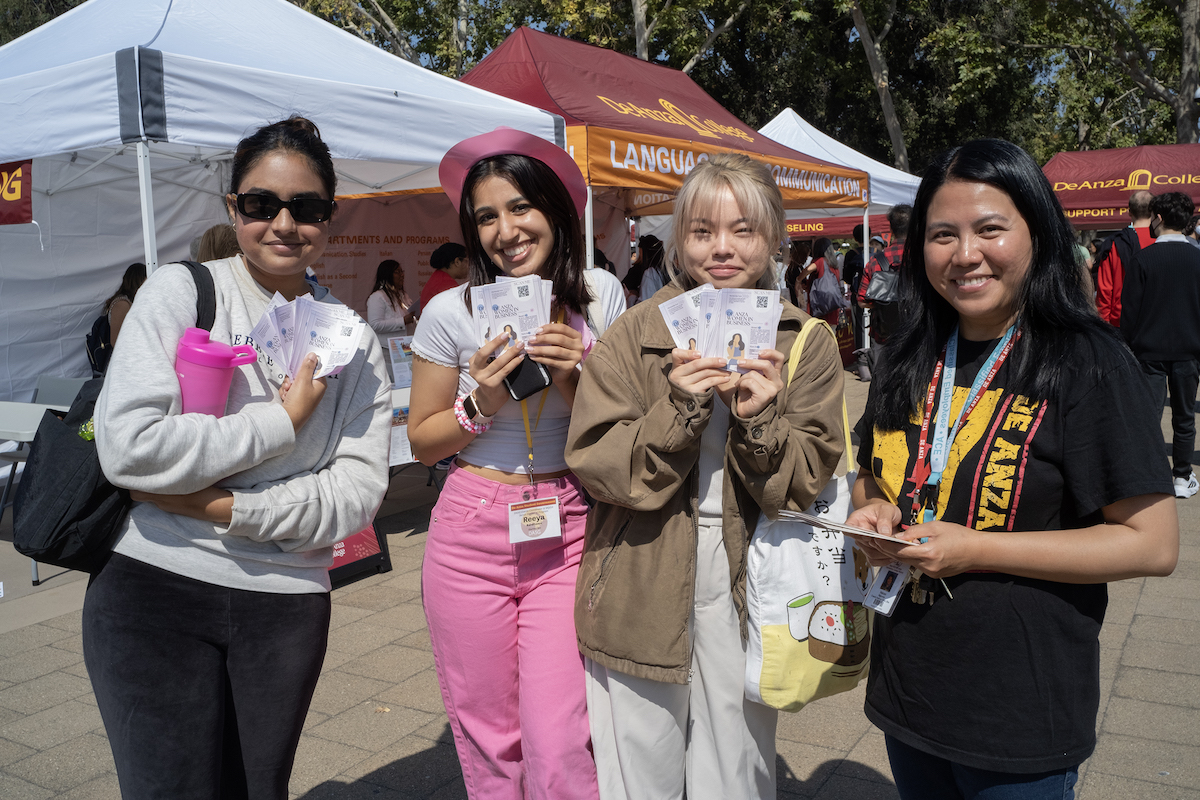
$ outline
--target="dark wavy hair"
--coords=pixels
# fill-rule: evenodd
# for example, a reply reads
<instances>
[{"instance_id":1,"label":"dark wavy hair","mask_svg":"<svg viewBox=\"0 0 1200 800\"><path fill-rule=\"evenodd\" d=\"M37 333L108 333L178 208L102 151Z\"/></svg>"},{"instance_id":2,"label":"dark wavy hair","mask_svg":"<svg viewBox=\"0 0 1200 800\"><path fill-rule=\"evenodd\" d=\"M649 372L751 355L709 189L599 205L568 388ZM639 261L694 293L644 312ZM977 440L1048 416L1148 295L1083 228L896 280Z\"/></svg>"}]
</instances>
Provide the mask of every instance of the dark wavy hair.
<instances>
[{"instance_id":1,"label":"dark wavy hair","mask_svg":"<svg viewBox=\"0 0 1200 800\"><path fill-rule=\"evenodd\" d=\"M1072 363L1095 364L1095 354L1080 352L1081 342L1101 340L1122 347L1116 329L1099 319L1085 288L1084 272L1076 262L1071 228L1054 193L1035 161L1021 148L1004 140L986 139L970 142L940 154L927 168L917 192L900 270L901 305L906 314L898 332L888 339L875 378L873 408L875 423L882 430L898 430L918 413L937 359L959 318L954 308L935 290L927 277L924 254L929 205L940 188L949 181L981 182L996 187L1009 196L1029 228L1032 241L1032 262L1016 300L1022 335L1010 354L1013 378L1008 388L1036 400L1057 398L1066 368ZM1097 336L1087 338L1079 334L1090 330Z\"/></svg>"},{"instance_id":2,"label":"dark wavy hair","mask_svg":"<svg viewBox=\"0 0 1200 800\"><path fill-rule=\"evenodd\" d=\"M554 234L554 243L548 260L541 270L541 277L551 281L557 304L583 315L592 299L583 277L589 255L585 247L581 223L575 211L574 202L563 183L549 166L539 160L519 154L503 154L482 159L471 167L464 181L459 212L460 222L470 266L470 287L493 282L496 269L484 250L476 224L473 194L477 186L488 177L500 177L512 183L526 200L546 217ZM464 293L464 302L470 307L469 291Z\"/></svg>"},{"instance_id":3,"label":"dark wavy hair","mask_svg":"<svg viewBox=\"0 0 1200 800\"><path fill-rule=\"evenodd\" d=\"M129 265L123 275L122 281L116 292L106 300L103 306L104 313L108 313L115 301L121 297L125 297L131 302L135 299L136 293L147 277L146 265L140 262L136 262Z\"/></svg>"},{"instance_id":4,"label":"dark wavy hair","mask_svg":"<svg viewBox=\"0 0 1200 800\"><path fill-rule=\"evenodd\" d=\"M275 151L282 150L295 153L307 159L324 186L328 200L335 199L336 175L328 146L322 141L318 127L305 117L295 116L264 126L238 143L232 163L230 193L236 194L245 176L262 158Z\"/></svg>"},{"instance_id":5,"label":"dark wavy hair","mask_svg":"<svg viewBox=\"0 0 1200 800\"><path fill-rule=\"evenodd\" d=\"M401 266L397 260L387 258L378 265L374 284L372 290L372 294L377 291L383 291L393 309L397 310L401 308L403 304L402 298L404 287L396 285L393 281L394 271Z\"/></svg>"}]
</instances>

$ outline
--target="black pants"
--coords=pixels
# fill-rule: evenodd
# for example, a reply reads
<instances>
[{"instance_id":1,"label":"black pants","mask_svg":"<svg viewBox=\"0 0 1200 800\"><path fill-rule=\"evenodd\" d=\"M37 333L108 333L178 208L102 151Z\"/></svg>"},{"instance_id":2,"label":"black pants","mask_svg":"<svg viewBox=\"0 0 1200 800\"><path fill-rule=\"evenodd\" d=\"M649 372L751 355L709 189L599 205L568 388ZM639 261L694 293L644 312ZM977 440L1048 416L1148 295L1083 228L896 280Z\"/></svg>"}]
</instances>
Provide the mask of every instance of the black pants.
<instances>
[{"instance_id":1,"label":"black pants","mask_svg":"<svg viewBox=\"0 0 1200 800\"><path fill-rule=\"evenodd\" d=\"M1188 477L1192 471L1191 459L1194 449L1196 431L1195 424L1195 404L1200 374L1195 360L1178 361L1140 362L1157 399L1156 409L1160 412L1169 393L1173 434L1172 458L1173 466L1173 477Z\"/></svg>"},{"instance_id":2,"label":"black pants","mask_svg":"<svg viewBox=\"0 0 1200 800\"><path fill-rule=\"evenodd\" d=\"M116 554L89 585L84 603L83 638L85 660L111 746L124 800L160 798L175 800L285 799L295 753L326 650L330 615L330 596L324 593L288 595L229 589L190 579Z\"/></svg>"}]
</instances>

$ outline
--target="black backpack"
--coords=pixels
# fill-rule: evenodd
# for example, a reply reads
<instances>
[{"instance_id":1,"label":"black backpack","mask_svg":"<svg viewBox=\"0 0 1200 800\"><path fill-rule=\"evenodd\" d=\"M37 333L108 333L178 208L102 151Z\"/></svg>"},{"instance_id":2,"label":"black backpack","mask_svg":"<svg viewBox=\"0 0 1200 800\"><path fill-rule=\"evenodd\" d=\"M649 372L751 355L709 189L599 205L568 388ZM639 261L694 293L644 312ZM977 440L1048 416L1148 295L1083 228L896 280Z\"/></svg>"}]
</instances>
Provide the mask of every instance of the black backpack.
<instances>
[{"instance_id":1,"label":"black backpack","mask_svg":"<svg viewBox=\"0 0 1200 800\"><path fill-rule=\"evenodd\" d=\"M873 257L880 268L871 275L864 298L871 304L870 327L872 337L882 344L899 329L901 318L899 295L899 274L886 256L881 251L875 253Z\"/></svg>"},{"instance_id":2,"label":"black backpack","mask_svg":"<svg viewBox=\"0 0 1200 800\"><path fill-rule=\"evenodd\" d=\"M85 337L86 348L87 354L94 376L102 375L106 369L112 353L111 334L111 326L107 313L102 313L94 322L89 333Z\"/></svg>"},{"instance_id":3,"label":"black backpack","mask_svg":"<svg viewBox=\"0 0 1200 800\"><path fill-rule=\"evenodd\" d=\"M14 499L14 549L40 562L95 573L105 564L132 503L128 491L112 485L105 477L99 463L92 424L95 405L105 380L100 376L85 383L64 416L48 410L38 428ZM211 272L198 262L186 261L198 289L196 326L210 331L215 320L216 296Z\"/></svg>"}]
</instances>

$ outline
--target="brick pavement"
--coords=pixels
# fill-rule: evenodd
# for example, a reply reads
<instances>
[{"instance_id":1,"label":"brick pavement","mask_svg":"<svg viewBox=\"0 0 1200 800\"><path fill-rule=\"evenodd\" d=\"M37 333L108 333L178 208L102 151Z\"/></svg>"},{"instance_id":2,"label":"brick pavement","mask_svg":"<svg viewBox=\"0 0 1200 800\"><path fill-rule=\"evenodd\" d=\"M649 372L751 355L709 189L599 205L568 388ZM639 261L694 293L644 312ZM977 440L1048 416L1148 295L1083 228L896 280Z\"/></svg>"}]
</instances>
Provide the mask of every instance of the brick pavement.
<instances>
[{"instance_id":1,"label":"brick pavement","mask_svg":"<svg viewBox=\"0 0 1200 800\"><path fill-rule=\"evenodd\" d=\"M291 798L376 798L380 800L463 798L465 793L437 686L419 593L419 572L432 493L418 468L396 476L378 523L388 536L394 569L334 591L330 648L306 725L291 785ZM1183 543L1179 567L1170 578L1129 580L1112 585L1110 605L1102 634L1102 696L1097 753L1084 765L1078 796L1082 800L1200 800L1200 499L1179 503ZM119 797L112 759L82 661L80 627L83 576L43 567L44 586L29 587L28 562L0 542L0 575L6 594L0 601L0 799L15 800L54 798L96 800ZM861 689L817 702L797 714L781 715L778 738L779 797L828 800L871 800L895 797L881 735L863 717ZM847 376L847 394L852 420L862 411L866 387ZM0 538L11 540L10 515L6 515Z\"/></svg>"}]
</instances>

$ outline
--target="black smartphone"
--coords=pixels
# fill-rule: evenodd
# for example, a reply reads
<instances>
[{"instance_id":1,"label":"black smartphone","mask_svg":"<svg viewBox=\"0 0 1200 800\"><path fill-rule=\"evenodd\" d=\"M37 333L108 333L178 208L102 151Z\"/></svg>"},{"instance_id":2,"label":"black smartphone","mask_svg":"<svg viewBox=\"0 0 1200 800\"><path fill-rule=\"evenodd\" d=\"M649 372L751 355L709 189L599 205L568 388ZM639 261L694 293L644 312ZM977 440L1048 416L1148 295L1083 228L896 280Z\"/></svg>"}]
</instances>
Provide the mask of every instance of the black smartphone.
<instances>
[{"instance_id":1,"label":"black smartphone","mask_svg":"<svg viewBox=\"0 0 1200 800\"><path fill-rule=\"evenodd\" d=\"M527 356L504 379L504 383L513 399L519 401L527 398L551 386L553 381L546 367Z\"/></svg>"}]
</instances>

